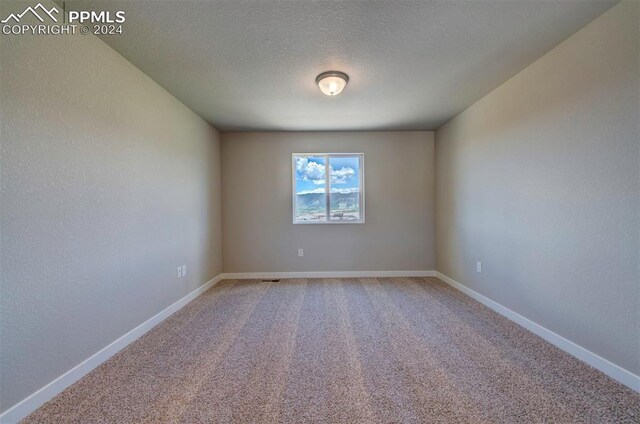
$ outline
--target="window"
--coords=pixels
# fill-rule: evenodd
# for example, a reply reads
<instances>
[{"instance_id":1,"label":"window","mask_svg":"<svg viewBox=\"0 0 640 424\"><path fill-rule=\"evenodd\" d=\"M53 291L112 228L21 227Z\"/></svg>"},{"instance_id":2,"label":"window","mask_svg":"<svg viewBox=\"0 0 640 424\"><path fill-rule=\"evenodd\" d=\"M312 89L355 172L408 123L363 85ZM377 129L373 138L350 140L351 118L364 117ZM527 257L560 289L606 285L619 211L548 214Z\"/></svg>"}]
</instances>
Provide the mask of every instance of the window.
<instances>
[{"instance_id":1,"label":"window","mask_svg":"<svg viewBox=\"0 0 640 424\"><path fill-rule=\"evenodd\" d=\"M364 181L363 154L333 154L317 153L315 154L293 154L293 223L364 223Z\"/></svg>"}]
</instances>

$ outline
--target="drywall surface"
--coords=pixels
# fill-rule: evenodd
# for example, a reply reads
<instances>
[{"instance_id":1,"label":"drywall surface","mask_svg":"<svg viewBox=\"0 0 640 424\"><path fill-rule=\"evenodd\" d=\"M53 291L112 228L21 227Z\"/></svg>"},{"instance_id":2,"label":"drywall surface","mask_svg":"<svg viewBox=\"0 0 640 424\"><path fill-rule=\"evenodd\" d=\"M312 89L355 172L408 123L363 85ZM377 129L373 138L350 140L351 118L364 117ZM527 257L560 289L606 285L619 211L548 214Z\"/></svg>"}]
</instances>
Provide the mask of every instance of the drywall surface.
<instances>
[{"instance_id":1,"label":"drywall surface","mask_svg":"<svg viewBox=\"0 0 640 424\"><path fill-rule=\"evenodd\" d=\"M611 9L438 130L436 134L437 250L438 270L448 276L635 374L640 374L640 122L639 15L637 2L623 2ZM476 261L482 261L482 273L476 273Z\"/></svg>"},{"instance_id":2,"label":"drywall surface","mask_svg":"<svg viewBox=\"0 0 640 424\"><path fill-rule=\"evenodd\" d=\"M435 267L434 236L434 134L430 132L351 132L305 133L290 132L286 133L223 133L222 138L223 199L223 271L228 272L343 271L398 270L431 270ZM293 153L337 152L364 153L366 222L362 224L292 224L292 157ZM297 248L304 248L304 257L297 257Z\"/></svg>"},{"instance_id":3,"label":"drywall surface","mask_svg":"<svg viewBox=\"0 0 640 424\"><path fill-rule=\"evenodd\" d=\"M434 129L470 105L613 5L617 0L508 1L503 0L461 1L275 1L163 1L159 8L156 0L105 2L124 6L134 22L121 37L102 37L115 49L210 122L223 131L272 130L316 131ZM334 69L345 72L351 77L344 96L327 99L319 91L314 79L319 73ZM72 0L73 7L91 9L97 2L93 0ZM157 28L172 28L169 35Z\"/></svg>"},{"instance_id":4,"label":"drywall surface","mask_svg":"<svg viewBox=\"0 0 640 424\"><path fill-rule=\"evenodd\" d=\"M218 132L97 38L92 36L0 36L1 89L1 307L0 411L8 408L221 272L221 239L219 137ZM176 279L176 266L187 264L187 277Z\"/></svg>"}]
</instances>

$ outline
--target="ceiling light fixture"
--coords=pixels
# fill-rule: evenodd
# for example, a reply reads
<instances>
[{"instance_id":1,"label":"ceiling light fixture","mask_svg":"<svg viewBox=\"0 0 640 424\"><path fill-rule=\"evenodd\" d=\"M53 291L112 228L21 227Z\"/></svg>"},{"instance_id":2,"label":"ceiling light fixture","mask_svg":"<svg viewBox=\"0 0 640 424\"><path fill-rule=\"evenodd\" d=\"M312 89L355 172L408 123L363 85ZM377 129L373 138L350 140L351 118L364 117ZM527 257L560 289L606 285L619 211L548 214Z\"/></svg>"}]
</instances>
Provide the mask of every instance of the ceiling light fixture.
<instances>
[{"instance_id":1,"label":"ceiling light fixture","mask_svg":"<svg viewBox=\"0 0 640 424\"><path fill-rule=\"evenodd\" d=\"M328 71L324 72L317 76L316 82L322 93L328 96L335 96L339 94L343 91L347 84L349 80L348 75L342 72L336 71Z\"/></svg>"}]
</instances>

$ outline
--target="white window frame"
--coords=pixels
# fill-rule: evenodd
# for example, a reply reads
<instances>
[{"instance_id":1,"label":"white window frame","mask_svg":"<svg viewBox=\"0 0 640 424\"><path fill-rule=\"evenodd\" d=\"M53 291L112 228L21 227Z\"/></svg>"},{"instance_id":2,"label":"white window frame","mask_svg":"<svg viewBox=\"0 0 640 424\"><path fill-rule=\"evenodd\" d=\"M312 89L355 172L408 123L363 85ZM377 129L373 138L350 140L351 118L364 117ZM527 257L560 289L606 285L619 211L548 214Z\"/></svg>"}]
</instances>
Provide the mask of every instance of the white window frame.
<instances>
[{"instance_id":1,"label":"white window frame","mask_svg":"<svg viewBox=\"0 0 640 424\"><path fill-rule=\"evenodd\" d=\"M292 153L292 216L293 224L365 224L365 189L364 184L365 180L364 175L364 153ZM306 157L325 157L325 175L326 217L326 221L296 221L296 158L301 156ZM359 196L360 216L360 220L342 221L330 221L330 200L331 188L329 159L337 157L359 157Z\"/></svg>"}]
</instances>

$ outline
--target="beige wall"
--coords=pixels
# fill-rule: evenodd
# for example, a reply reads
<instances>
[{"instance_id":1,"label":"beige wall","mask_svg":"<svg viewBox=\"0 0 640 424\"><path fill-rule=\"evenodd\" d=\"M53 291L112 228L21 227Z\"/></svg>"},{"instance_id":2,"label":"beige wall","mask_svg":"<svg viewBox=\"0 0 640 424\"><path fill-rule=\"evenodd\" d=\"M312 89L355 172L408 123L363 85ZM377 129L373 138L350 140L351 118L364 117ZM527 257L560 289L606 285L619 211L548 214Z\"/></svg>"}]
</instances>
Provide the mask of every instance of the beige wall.
<instances>
[{"instance_id":1,"label":"beige wall","mask_svg":"<svg viewBox=\"0 0 640 424\"><path fill-rule=\"evenodd\" d=\"M437 225L438 270L465 285L636 374L640 374L640 184L639 23L638 2L620 3L437 131L436 135ZM483 273L476 273L476 261L483 261Z\"/></svg>"},{"instance_id":2,"label":"beige wall","mask_svg":"<svg viewBox=\"0 0 640 424\"><path fill-rule=\"evenodd\" d=\"M222 135L223 201L223 268L225 272L341 271L398 270L432 270L435 265L434 238L434 144L432 132L294 133L227 133ZM328 224L324 225L292 224L292 180L291 155L295 152L338 152L365 153L365 180L366 224ZM297 248L304 248L304 258L297 257Z\"/></svg>"},{"instance_id":3,"label":"beige wall","mask_svg":"<svg viewBox=\"0 0 640 424\"><path fill-rule=\"evenodd\" d=\"M1 75L1 254L2 258L1 315L0 411L7 409L221 272L221 244L219 136L215 130L97 38L82 36L2 36L0 51ZM187 264L188 277L176 279L176 265Z\"/></svg>"}]
</instances>

